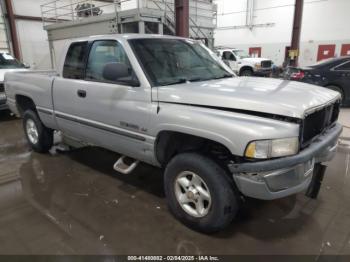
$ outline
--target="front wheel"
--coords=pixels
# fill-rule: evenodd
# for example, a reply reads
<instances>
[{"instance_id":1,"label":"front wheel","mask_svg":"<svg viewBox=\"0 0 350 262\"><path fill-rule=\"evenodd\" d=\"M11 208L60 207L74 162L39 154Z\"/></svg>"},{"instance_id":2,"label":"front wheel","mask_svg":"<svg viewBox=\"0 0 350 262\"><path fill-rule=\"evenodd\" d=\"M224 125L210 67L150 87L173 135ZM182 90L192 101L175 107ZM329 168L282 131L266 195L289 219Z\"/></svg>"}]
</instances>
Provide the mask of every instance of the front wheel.
<instances>
[{"instance_id":1,"label":"front wheel","mask_svg":"<svg viewBox=\"0 0 350 262\"><path fill-rule=\"evenodd\" d=\"M35 111L27 110L23 116L23 125L25 134L28 142L31 147L35 152L44 153L50 150L53 144L53 130L46 128L41 121Z\"/></svg>"},{"instance_id":2,"label":"front wheel","mask_svg":"<svg viewBox=\"0 0 350 262\"><path fill-rule=\"evenodd\" d=\"M243 69L240 74L240 76L246 77L250 77L253 76L254 73L253 72L251 69Z\"/></svg>"},{"instance_id":3,"label":"front wheel","mask_svg":"<svg viewBox=\"0 0 350 262\"><path fill-rule=\"evenodd\" d=\"M224 169L219 166L215 161L205 156L194 153L185 153L176 156L171 160L166 169L164 182L167 199L170 210L176 218L186 225L198 231L206 233L210 233L218 231L226 227L230 224L237 213L238 209L238 198L235 192L233 182L229 177Z\"/></svg>"}]
</instances>

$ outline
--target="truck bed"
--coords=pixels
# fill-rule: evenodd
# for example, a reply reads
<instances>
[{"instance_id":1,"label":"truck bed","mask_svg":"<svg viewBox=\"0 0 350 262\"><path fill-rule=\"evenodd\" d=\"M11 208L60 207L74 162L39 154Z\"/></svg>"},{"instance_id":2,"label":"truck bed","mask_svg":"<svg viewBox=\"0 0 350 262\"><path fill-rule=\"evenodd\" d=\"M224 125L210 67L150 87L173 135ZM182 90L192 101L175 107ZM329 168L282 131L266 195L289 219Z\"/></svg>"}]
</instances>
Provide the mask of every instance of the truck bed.
<instances>
[{"instance_id":1,"label":"truck bed","mask_svg":"<svg viewBox=\"0 0 350 262\"><path fill-rule=\"evenodd\" d=\"M56 71L26 71L22 72L13 72L5 74L5 90L9 107L14 113L19 114L18 108L16 106L16 97L21 96L25 96L31 99L37 107L41 107L49 109L53 109L52 98L52 84L56 76L58 75Z\"/></svg>"}]
</instances>

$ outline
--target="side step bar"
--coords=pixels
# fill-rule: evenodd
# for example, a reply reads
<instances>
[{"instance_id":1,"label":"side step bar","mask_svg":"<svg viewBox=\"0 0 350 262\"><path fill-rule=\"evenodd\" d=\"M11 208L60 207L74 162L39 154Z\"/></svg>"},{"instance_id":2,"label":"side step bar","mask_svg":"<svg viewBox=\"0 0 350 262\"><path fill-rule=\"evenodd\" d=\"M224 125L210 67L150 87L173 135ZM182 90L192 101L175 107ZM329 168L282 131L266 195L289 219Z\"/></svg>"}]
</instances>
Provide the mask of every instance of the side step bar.
<instances>
[{"instance_id":1,"label":"side step bar","mask_svg":"<svg viewBox=\"0 0 350 262\"><path fill-rule=\"evenodd\" d=\"M138 166L139 162L140 161L136 160L130 165L126 164L125 162L126 156L123 156L118 159L118 160L114 165L114 170L120 173L125 174L129 174Z\"/></svg>"}]
</instances>

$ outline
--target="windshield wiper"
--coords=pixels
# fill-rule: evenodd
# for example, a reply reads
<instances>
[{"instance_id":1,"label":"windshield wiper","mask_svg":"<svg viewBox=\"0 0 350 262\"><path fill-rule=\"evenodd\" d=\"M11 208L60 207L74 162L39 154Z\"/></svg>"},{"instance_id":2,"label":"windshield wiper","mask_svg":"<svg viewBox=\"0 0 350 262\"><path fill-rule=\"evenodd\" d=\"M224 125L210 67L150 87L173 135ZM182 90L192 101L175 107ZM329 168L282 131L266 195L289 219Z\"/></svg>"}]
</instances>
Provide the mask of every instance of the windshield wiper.
<instances>
[{"instance_id":1,"label":"windshield wiper","mask_svg":"<svg viewBox=\"0 0 350 262\"><path fill-rule=\"evenodd\" d=\"M173 81L164 83L161 85L170 85L181 84L189 82L196 82L209 80L211 79L199 77L189 78L182 77L182 78L177 79Z\"/></svg>"},{"instance_id":2,"label":"windshield wiper","mask_svg":"<svg viewBox=\"0 0 350 262\"><path fill-rule=\"evenodd\" d=\"M161 83L162 86L173 85L179 84L183 84L189 82L195 82L206 81L216 79L228 78L232 78L234 76L230 74L225 74L225 75L217 77L209 78L196 77L188 79L184 77L177 79L173 80L175 81L164 82L166 83Z\"/></svg>"},{"instance_id":3,"label":"windshield wiper","mask_svg":"<svg viewBox=\"0 0 350 262\"><path fill-rule=\"evenodd\" d=\"M229 78L233 77L233 75L227 74L223 75L225 76L214 77L204 78L199 77L190 79L187 81L191 82L195 82L206 81L212 80L225 78Z\"/></svg>"},{"instance_id":4,"label":"windshield wiper","mask_svg":"<svg viewBox=\"0 0 350 262\"><path fill-rule=\"evenodd\" d=\"M208 78L196 77L197 78L192 78L187 81L191 82L195 82L204 81L208 80Z\"/></svg>"},{"instance_id":5,"label":"windshield wiper","mask_svg":"<svg viewBox=\"0 0 350 262\"><path fill-rule=\"evenodd\" d=\"M186 83L189 81L185 78L180 78L178 79L177 79L173 81L162 83L160 84L163 86L171 85L180 84Z\"/></svg>"},{"instance_id":6,"label":"windshield wiper","mask_svg":"<svg viewBox=\"0 0 350 262\"><path fill-rule=\"evenodd\" d=\"M227 78L231 78L234 76L230 74L226 74L218 77L213 78L216 79L220 79Z\"/></svg>"}]
</instances>

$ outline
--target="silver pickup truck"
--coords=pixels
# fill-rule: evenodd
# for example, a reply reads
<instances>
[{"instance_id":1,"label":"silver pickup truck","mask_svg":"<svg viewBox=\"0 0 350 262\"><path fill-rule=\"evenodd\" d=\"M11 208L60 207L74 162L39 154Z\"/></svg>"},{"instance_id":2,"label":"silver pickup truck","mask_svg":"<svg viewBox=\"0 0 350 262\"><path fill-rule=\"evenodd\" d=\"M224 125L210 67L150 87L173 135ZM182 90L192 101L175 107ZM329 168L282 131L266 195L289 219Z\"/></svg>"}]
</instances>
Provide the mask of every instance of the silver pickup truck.
<instances>
[{"instance_id":1,"label":"silver pickup truck","mask_svg":"<svg viewBox=\"0 0 350 262\"><path fill-rule=\"evenodd\" d=\"M53 130L60 130L65 136L85 144L106 148L122 155L115 163L114 169L124 174L130 174L140 161L165 169L164 181L167 200L171 211L183 223L199 231L210 232L221 230L231 223L238 211L243 196L266 200L281 198L304 191L311 197L316 197L326 168L322 163L330 161L336 152L337 140L343 128L337 123L340 104L340 93L308 84L273 79L238 77L211 51L197 41L169 36L149 35L110 35L85 38L67 42L58 72L36 72L8 73L5 78L5 87L10 109L23 118L23 125L28 142L35 152L46 152L53 146Z\"/></svg>"}]
</instances>

